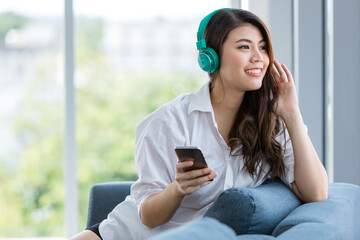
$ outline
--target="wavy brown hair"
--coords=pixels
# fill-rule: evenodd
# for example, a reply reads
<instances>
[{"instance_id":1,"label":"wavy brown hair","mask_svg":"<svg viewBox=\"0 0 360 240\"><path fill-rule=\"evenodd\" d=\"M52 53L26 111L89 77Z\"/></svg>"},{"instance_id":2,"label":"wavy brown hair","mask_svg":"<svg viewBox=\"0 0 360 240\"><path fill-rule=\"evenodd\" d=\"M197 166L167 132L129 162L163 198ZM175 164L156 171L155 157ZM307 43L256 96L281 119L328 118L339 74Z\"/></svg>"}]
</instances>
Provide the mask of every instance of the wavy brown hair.
<instances>
[{"instance_id":1,"label":"wavy brown hair","mask_svg":"<svg viewBox=\"0 0 360 240\"><path fill-rule=\"evenodd\" d=\"M278 116L273 113L272 109L278 98L278 89L277 84L271 73L271 67L273 64L273 51L270 34L266 26L261 19L254 14L248 11L239 9L229 9L227 10L219 10L211 19L206 27L205 38L208 47L212 48L218 53L220 61L222 55L223 45L231 31L242 24L248 23L258 28L262 35L266 43L266 47L269 58L269 65L264 76L261 88L257 90L245 92L243 101L237 112L232 126L228 136L230 149L232 155L243 155L244 166L249 174L254 178L257 174L256 181L259 180L260 174L264 169L264 163L267 163L270 168L266 174L272 177L284 175L283 153L281 144L275 139L281 129L285 130L283 121ZM210 87L217 78L222 79L219 75L219 69L213 73L209 74L210 78Z\"/></svg>"}]
</instances>

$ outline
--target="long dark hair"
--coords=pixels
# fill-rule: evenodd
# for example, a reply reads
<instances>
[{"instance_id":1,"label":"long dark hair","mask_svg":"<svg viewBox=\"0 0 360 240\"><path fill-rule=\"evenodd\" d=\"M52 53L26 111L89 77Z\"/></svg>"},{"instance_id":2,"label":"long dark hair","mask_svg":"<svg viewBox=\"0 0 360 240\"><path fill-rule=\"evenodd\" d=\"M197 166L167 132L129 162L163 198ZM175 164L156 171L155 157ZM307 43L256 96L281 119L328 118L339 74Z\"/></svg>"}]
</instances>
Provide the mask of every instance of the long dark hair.
<instances>
[{"instance_id":1,"label":"long dark hair","mask_svg":"<svg viewBox=\"0 0 360 240\"><path fill-rule=\"evenodd\" d=\"M233 155L243 154L244 166L247 171L253 178L257 175L256 181L259 180L260 174L264 169L264 163L268 164L270 168L266 174L273 177L284 175L283 153L281 144L275 139L281 129L281 124L284 131L284 123L278 116L273 113L272 109L278 98L278 89L277 84L271 73L271 69L273 64L273 51L270 34L266 26L261 19L249 11L238 9L219 10L209 22L205 31L205 39L208 47L213 48L219 55L221 69L221 60L223 45L231 31L242 24L249 23L258 28L262 35L266 43L269 60L269 65L265 74L261 88L257 90L245 92L243 102L239 108L228 136L232 156ZM210 86L213 86L213 82L219 77L219 69L213 73L209 74L210 78Z\"/></svg>"}]
</instances>

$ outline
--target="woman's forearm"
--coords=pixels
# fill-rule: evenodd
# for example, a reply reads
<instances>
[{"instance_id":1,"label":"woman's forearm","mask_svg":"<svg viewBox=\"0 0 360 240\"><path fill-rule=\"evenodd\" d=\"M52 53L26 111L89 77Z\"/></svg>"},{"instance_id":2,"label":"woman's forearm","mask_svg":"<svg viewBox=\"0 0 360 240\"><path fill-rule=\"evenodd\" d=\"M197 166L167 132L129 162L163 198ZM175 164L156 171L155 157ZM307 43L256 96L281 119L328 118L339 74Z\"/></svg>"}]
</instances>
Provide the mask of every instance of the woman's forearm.
<instances>
[{"instance_id":1,"label":"woman's forearm","mask_svg":"<svg viewBox=\"0 0 360 240\"><path fill-rule=\"evenodd\" d=\"M285 117L284 120L288 129L292 143L295 160L295 168L294 172L295 178L295 182L293 185L294 191L302 201L306 202L310 202L326 200L328 191L328 181L326 172L320 160L306 131L300 111L301 110L297 110Z\"/></svg>"},{"instance_id":2,"label":"woman's forearm","mask_svg":"<svg viewBox=\"0 0 360 240\"><path fill-rule=\"evenodd\" d=\"M177 210L181 204L185 196L185 195L179 193L175 184L175 181L162 191L158 193L153 194L146 198L142 204L140 212L140 216L142 223L150 228L154 228L161 225L166 223L170 220Z\"/></svg>"},{"instance_id":3,"label":"woman's forearm","mask_svg":"<svg viewBox=\"0 0 360 240\"><path fill-rule=\"evenodd\" d=\"M140 211L140 218L143 224L151 228L154 228L168 222L173 216L178 209L185 197L185 196L190 194L211 183L218 174L209 168L197 169L185 172L184 169L193 165L195 160L191 160L179 162L176 165L176 169L175 180L162 191L158 193L153 194L146 198L142 204Z\"/></svg>"}]
</instances>

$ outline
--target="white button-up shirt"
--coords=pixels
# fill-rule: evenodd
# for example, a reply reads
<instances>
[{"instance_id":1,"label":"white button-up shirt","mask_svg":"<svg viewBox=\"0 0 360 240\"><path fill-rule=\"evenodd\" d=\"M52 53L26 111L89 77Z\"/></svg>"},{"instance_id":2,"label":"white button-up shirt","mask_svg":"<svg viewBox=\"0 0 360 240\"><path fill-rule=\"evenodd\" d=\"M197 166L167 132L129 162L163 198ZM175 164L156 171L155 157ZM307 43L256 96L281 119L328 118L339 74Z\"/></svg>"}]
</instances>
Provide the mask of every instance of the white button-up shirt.
<instances>
[{"instance_id":1,"label":"white button-up shirt","mask_svg":"<svg viewBox=\"0 0 360 240\"><path fill-rule=\"evenodd\" d=\"M136 127L135 158L139 178L131 189L131 195L125 201L135 209L137 222L130 224L126 232L137 232L133 239L142 239L153 234L203 216L220 193L229 188L236 187L257 187L266 180L266 173L270 166L264 165L264 171L260 173L259 181L251 177L244 167L242 155L231 156L230 149L220 134L215 119L210 97L209 85L205 84L198 92L182 95L162 106L151 114ZM150 195L164 190L175 178L175 171L178 160L174 150L175 146L197 146L201 149L207 163L218 175L214 181L197 191L185 197L183 202L170 221L164 225L151 230L142 225L138 215L142 202ZM291 141L288 133L286 130L286 142L283 134L277 135L277 140L283 146L284 154L285 176L281 177L282 181L290 186L294 179L294 159ZM113 218L122 218L118 215L130 214L128 210L116 211L116 207L113 212ZM105 229L105 222L111 220L105 220L100 226L100 232L104 239L102 228Z\"/></svg>"}]
</instances>

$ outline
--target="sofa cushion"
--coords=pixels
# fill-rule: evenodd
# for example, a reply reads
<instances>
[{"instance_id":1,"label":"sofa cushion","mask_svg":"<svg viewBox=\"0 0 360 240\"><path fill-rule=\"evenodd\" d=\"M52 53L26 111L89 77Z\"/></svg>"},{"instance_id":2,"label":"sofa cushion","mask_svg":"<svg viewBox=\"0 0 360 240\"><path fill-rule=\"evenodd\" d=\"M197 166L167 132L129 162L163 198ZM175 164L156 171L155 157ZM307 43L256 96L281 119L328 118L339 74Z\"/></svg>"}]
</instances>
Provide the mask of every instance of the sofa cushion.
<instances>
[{"instance_id":1,"label":"sofa cushion","mask_svg":"<svg viewBox=\"0 0 360 240\"><path fill-rule=\"evenodd\" d=\"M260 186L255 188L233 188L225 190L212 205L205 215L205 216L215 218L233 228L236 234L266 234L270 235L277 224L287 216L290 212L301 204L300 200L299 200L288 186L284 184L278 179L271 182L269 180Z\"/></svg>"},{"instance_id":2,"label":"sofa cushion","mask_svg":"<svg viewBox=\"0 0 360 240\"><path fill-rule=\"evenodd\" d=\"M320 202L316 202L304 204L293 211L283 220L277 225L272 234L280 239L287 239L288 236L292 235L294 236L305 229L309 230L306 232L316 231L310 229L318 226L316 232L319 232L310 239L360 239L360 231L359 227L360 217L360 187L354 184L342 183L330 183L328 190L328 200ZM302 239L309 239L305 234ZM294 239L301 239L300 237L298 238L291 238Z\"/></svg>"},{"instance_id":3,"label":"sofa cushion","mask_svg":"<svg viewBox=\"0 0 360 240\"><path fill-rule=\"evenodd\" d=\"M305 222L292 227L275 238L277 240L302 240L306 239L317 240L338 240L357 239L355 238L347 238L345 232L340 227L327 224L323 223L311 222Z\"/></svg>"},{"instance_id":4,"label":"sofa cushion","mask_svg":"<svg viewBox=\"0 0 360 240\"><path fill-rule=\"evenodd\" d=\"M237 240L235 233L230 227L216 220L216 219L204 217L205 218L198 219L187 223L181 226L165 231L150 238L147 240L184 240L182 239L191 240L200 240L198 239L215 240L223 239L230 240Z\"/></svg>"}]
</instances>

